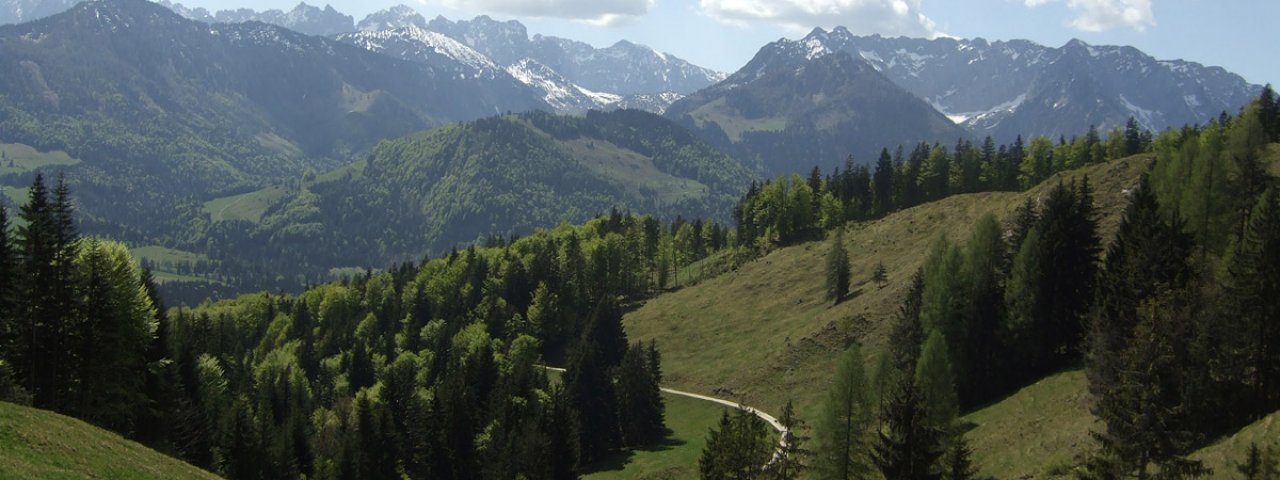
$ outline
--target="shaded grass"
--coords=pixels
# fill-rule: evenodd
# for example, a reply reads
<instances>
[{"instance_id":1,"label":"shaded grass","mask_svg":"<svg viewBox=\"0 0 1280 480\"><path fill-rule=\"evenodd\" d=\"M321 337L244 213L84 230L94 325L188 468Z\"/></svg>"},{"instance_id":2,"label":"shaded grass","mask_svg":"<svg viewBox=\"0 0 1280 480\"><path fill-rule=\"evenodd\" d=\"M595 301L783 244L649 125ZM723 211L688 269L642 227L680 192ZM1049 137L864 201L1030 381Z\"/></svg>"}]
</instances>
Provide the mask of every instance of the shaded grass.
<instances>
[{"instance_id":1,"label":"shaded grass","mask_svg":"<svg viewBox=\"0 0 1280 480\"><path fill-rule=\"evenodd\" d=\"M666 424L672 432L662 445L621 453L603 461L582 478L589 480L638 479L685 479L698 477L698 461L710 429L716 426L725 407L709 402L663 393L666 406Z\"/></svg>"},{"instance_id":2,"label":"shaded grass","mask_svg":"<svg viewBox=\"0 0 1280 480\"><path fill-rule=\"evenodd\" d=\"M650 158L633 151L624 149L603 140L581 139L563 143L568 152L584 167L596 175L610 181L620 189L628 192L628 196L654 199L659 204L668 204L707 195L708 187L694 180L674 176L659 169Z\"/></svg>"},{"instance_id":3,"label":"shaded grass","mask_svg":"<svg viewBox=\"0 0 1280 480\"><path fill-rule=\"evenodd\" d=\"M21 144L10 144L0 143L0 151L3 155L0 159L0 175L12 173L22 173L53 166L72 166L80 163L80 160L71 158L68 154L62 151L41 152L29 146Z\"/></svg>"},{"instance_id":4,"label":"shaded grass","mask_svg":"<svg viewBox=\"0 0 1280 480\"><path fill-rule=\"evenodd\" d=\"M967 436L974 451L974 460L984 474L1000 478L1057 478L1056 473L1075 463L1075 455L1086 451L1093 445L1089 430L1100 428L1089 410L1090 406L1084 372L1077 370L1051 375L994 404L964 416L961 422L972 427Z\"/></svg>"},{"instance_id":5,"label":"shaded grass","mask_svg":"<svg viewBox=\"0 0 1280 480\"><path fill-rule=\"evenodd\" d=\"M243 220L255 223L259 223L267 209L272 205L286 196L290 190L284 187L268 187L257 191L215 199L205 203L202 210L210 216L212 221L216 222L232 220Z\"/></svg>"},{"instance_id":6,"label":"shaded grass","mask_svg":"<svg viewBox=\"0 0 1280 480\"><path fill-rule=\"evenodd\" d=\"M740 141L743 135L748 132L780 132L786 129L787 121L786 117L745 118L732 107L728 106L725 98L720 98L697 109L689 114L701 125L712 123L717 124L731 141L736 142Z\"/></svg>"},{"instance_id":7,"label":"shaded grass","mask_svg":"<svg viewBox=\"0 0 1280 480\"><path fill-rule=\"evenodd\" d=\"M1062 174L1025 193L984 193L955 196L893 214L881 220L847 225L845 235L854 277L848 299L835 306L823 299L823 264L827 247L825 241L815 241L778 249L731 272L649 301L624 319L629 337L635 340L656 340L663 353L664 380L671 388L732 398L773 412L792 399L801 419L816 419L839 353L854 341L863 345L868 375L873 373L912 273L920 267L929 244L941 234L963 244L968 238L975 220L989 212L1004 220L1028 198L1038 199L1059 182L1088 175L1094 189L1103 239L1112 237L1125 201L1124 193L1148 167L1149 159L1133 157ZM1005 455L1020 446L985 442L984 456ZM889 281L882 287L870 281L876 264L884 263ZM1027 461L1039 465L1046 463L1034 455L1057 455L1071 452L1045 451L1027 453Z\"/></svg>"},{"instance_id":8,"label":"shaded grass","mask_svg":"<svg viewBox=\"0 0 1280 480\"><path fill-rule=\"evenodd\" d=\"M219 477L173 458L166 456L120 436L78 420L50 412L0 402L0 478L13 479L63 479L106 478L124 480L163 479L215 479Z\"/></svg>"},{"instance_id":9,"label":"shaded grass","mask_svg":"<svg viewBox=\"0 0 1280 480\"><path fill-rule=\"evenodd\" d=\"M1192 454L1190 458L1203 461L1205 465L1213 470L1213 478L1227 478L1236 474L1236 467L1246 460L1248 451L1251 444L1255 444L1264 451L1268 448L1280 449L1280 412L1276 412L1228 437L1222 439L1215 443Z\"/></svg>"}]
</instances>

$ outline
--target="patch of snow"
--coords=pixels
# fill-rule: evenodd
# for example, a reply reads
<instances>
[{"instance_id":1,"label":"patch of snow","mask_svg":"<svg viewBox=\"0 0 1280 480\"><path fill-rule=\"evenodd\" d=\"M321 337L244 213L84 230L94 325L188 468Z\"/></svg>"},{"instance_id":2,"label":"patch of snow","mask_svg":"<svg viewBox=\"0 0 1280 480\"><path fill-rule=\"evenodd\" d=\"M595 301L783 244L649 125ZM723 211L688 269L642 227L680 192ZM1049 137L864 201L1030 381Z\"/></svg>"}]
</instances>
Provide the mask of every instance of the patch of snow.
<instances>
[{"instance_id":1,"label":"patch of snow","mask_svg":"<svg viewBox=\"0 0 1280 480\"><path fill-rule=\"evenodd\" d=\"M1119 97L1126 108L1145 129L1154 129L1150 126L1155 125L1153 120L1155 113L1151 110L1145 109L1132 103L1122 94Z\"/></svg>"}]
</instances>

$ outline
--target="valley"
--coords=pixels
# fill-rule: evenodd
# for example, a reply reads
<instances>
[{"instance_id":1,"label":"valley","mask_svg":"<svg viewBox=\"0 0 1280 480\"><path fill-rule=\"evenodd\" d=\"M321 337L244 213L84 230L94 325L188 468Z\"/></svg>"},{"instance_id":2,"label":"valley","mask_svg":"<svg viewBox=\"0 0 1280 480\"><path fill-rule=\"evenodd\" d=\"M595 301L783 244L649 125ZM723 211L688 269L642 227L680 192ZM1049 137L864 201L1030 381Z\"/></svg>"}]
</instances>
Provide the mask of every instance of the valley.
<instances>
[{"instance_id":1,"label":"valley","mask_svg":"<svg viewBox=\"0 0 1280 480\"><path fill-rule=\"evenodd\" d=\"M345 4L260 10L141 0L0 0L0 478L417 479L738 479L1273 478L1280 461L1280 97L1224 68L1096 42L1107 37L1073 22L1051 28L1080 34L1067 42L953 37L904 4L923 31L859 26L862 15L801 16L775 24L805 35L752 44L748 62L722 72L625 38L570 38L574 32L646 34L652 1L639 13L565 12L553 1L510 21L508 6L443 7L454 19L422 15L432 6L365 5L362 18L342 12ZM702 3L684 15L714 31L763 24L755 15ZM1079 10L1074 2L1017 2L1008 9ZM898 3L863 6L901 20Z\"/></svg>"}]
</instances>

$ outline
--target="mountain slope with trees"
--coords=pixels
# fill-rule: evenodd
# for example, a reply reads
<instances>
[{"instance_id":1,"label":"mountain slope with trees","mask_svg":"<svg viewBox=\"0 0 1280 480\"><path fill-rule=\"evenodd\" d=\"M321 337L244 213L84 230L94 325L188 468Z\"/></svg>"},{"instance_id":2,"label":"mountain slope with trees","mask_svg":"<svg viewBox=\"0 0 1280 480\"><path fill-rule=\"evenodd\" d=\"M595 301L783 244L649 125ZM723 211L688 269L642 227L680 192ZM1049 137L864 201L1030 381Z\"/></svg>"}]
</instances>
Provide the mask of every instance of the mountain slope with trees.
<instances>
[{"instance_id":1,"label":"mountain slope with trees","mask_svg":"<svg viewBox=\"0 0 1280 480\"><path fill-rule=\"evenodd\" d=\"M212 239L210 256L228 268L234 264L247 269L263 269L290 277L324 280L331 268L385 265L444 253L459 244L527 234L538 228L550 228L562 222L579 222L613 210L652 214L668 220L703 218L728 223L730 209L755 175L669 121L647 112L625 110L605 113L591 112L584 117L558 116L541 112L497 117L439 128L381 144L364 160L334 179L301 184L266 210L260 222L230 221L211 224L206 237Z\"/></svg>"},{"instance_id":2,"label":"mountain slope with trees","mask_svg":"<svg viewBox=\"0 0 1280 480\"><path fill-rule=\"evenodd\" d=\"M257 189L271 182L301 176L307 169L326 170L382 140L452 121L478 118L505 111L547 108L536 96L515 81L504 86L457 78L444 69L396 60L344 44L259 23L209 25L184 19L159 5L142 0L86 1L65 13L34 22L0 28L0 89L7 93L0 100L0 134L9 142L26 144L42 151L64 150L82 162L67 172L82 201L86 231L134 241L174 241L195 221L199 201ZM19 187L29 184L30 175L5 175L4 184Z\"/></svg>"}]
</instances>

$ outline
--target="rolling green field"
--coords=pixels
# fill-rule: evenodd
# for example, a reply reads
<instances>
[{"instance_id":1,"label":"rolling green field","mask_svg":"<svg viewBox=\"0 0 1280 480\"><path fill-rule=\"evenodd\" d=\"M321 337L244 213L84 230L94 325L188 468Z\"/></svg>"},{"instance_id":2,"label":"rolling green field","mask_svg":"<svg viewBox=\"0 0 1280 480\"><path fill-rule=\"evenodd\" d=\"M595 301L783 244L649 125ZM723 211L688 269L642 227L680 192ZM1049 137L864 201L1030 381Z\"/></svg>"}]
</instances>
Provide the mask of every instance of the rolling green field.
<instances>
[{"instance_id":1,"label":"rolling green field","mask_svg":"<svg viewBox=\"0 0 1280 480\"><path fill-rule=\"evenodd\" d=\"M787 119L782 117L771 117L755 119L744 118L733 108L727 105L725 99L721 98L705 105L690 114L701 125L709 123L717 123L731 141L738 142L744 133L756 131L765 132L780 132L786 129Z\"/></svg>"},{"instance_id":2,"label":"rolling green field","mask_svg":"<svg viewBox=\"0 0 1280 480\"><path fill-rule=\"evenodd\" d=\"M985 193L956 196L899 212L877 221L849 225L844 235L854 271L850 298L835 307L824 299L822 275L827 244L819 241L781 248L728 273L649 301L624 319L628 335L634 340L656 340L663 353L664 378L667 386L697 393L719 392L772 412L793 399L801 419L815 419L840 352L855 341L863 346L868 374L872 373L887 339L891 321L904 297L911 273L919 268L929 244L942 232L956 242L966 242L974 222L988 211L1005 220L1026 197L1037 198L1059 181L1087 174L1095 191L1102 237L1108 240L1118 224L1125 192L1148 166L1148 159L1133 157L1062 174L1025 193ZM984 420L971 435L979 460L1021 455L1020 463L1040 467L1063 455L1070 456L1086 445L1088 421L1080 428L1061 432L1059 443L1024 450L1026 446L998 440L999 431ZM1055 402L1067 402L1084 387L1072 388L1070 373L1040 389L1028 387L1022 394ZM1013 418L1026 435L1037 435L1060 427L1047 420ZM878 262L886 267L889 281L882 288L869 280ZM1005 401L1031 402L1016 395ZM992 408L1014 408L1016 402Z\"/></svg>"},{"instance_id":3,"label":"rolling green field","mask_svg":"<svg viewBox=\"0 0 1280 480\"><path fill-rule=\"evenodd\" d=\"M211 280L197 276L178 273L170 264L177 263L194 263L209 260L207 256L202 254L158 246L144 246L129 249L131 256L140 261L144 259L154 264L153 277L158 283L175 282L206 282Z\"/></svg>"},{"instance_id":4,"label":"rolling green field","mask_svg":"<svg viewBox=\"0 0 1280 480\"><path fill-rule=\"evenodd\" d=\"M698 477L698 461L710 429L716 426L725 408L714 403L663 393L666 404L666 425L673 431L664 445L619 454L598 466L596 470L583 476L587 480L658 479L685 479Z\"/></svg>"},{"instance_id":5,"label":"rolling green field","mask_svg":"<svg viewBox=\"0 0 1280 480\"><path fill-rule=\"evenodd\" d=\"M269 187L257 191L215 199L204 203L203 211L210 215L212 221L217 222L231 220L243 220L258 223L267 209L274 203L287 195L288 189L281 187Z\"/></svg>"},{"instance_id":6,"label":"rolling green field","mask_svg":"<svg viewBox=\"0 0 1280 480\"><path fill-rule=\"evenodd\" d=\"M1214 478L1226 478L1236 473L1236 467L1245 460L1250 445L1255 444L1261 449L1271 448L1280 450L1280 412L1276 412L1230 436L1194 453L1191 457L1202 462L1214 470Z\"/></svg>"},{"instance_id":7,"label":"rolling green field","mask_svg":"<svg viewBox=\"0 0 1280 480\"><path fill-rule=\"evenodd\" d=\"M633 151L623 149L611 143L600 140L581 139L565 143L569 152L580 164L600 177L610 181L634 196L642 196L654 199L660 204L667 204L704 195L709 190L706 186L694 180L674 176L658 169L651 158L642 155Z\"/></svg>"},{"instance_id":8,"label":"rolling green field","mask_svg":"<svg viewBox=\"0 0 1280 480\"><path fill-rule=\"evenodd\" d=\"M124 480L215 479L219 477L173 458L166 456L120 436L78 420L50 412L0 402L0 479L89 479L94 478Z\"/></svg>"},{"instance_id":9,"label":"rolling green field","mask_svg":"<svg viewBox=\"0 0 1280 480\"><path fill-rule=\"evenodd\" d=\"M45 167L56 166L72 166L80 163L79 159L74 159L64 152L60 151L48 152L41 152L29 146L21 144L10 144L0 143L0 174L19 173L28 172Z\"/></svg>"}]
</instances>

